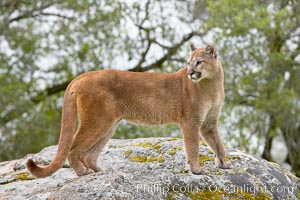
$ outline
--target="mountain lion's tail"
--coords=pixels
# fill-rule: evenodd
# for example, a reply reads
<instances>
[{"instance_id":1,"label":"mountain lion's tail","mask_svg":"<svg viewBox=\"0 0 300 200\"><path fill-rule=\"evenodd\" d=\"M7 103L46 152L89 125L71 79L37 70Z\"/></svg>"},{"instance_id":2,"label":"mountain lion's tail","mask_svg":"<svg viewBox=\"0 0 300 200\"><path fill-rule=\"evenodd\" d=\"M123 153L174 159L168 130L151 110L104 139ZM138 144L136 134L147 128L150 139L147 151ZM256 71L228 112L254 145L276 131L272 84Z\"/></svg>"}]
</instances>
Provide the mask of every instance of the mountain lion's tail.
<instances>
[{"instance_id":1,"label":"mountain lion's tail","mask_svg":"<svg viewBox=\"0 0 300 200\"><path fill-rule=\"evenodd\" d=\"M32 159L29 159L26 164L27 169L31 172L31 174L38 178L46 177L52 174L62 167L68 155L72 145L73 137L76 126L77 111L76 102L76 94L70 91L70 84L67 89L64 96L64 100L62 112L61 130L58 147L57 153L55 157L52 161L48 166L43 168L38 166L34 163Z\"/></svg>"}]
</instances>

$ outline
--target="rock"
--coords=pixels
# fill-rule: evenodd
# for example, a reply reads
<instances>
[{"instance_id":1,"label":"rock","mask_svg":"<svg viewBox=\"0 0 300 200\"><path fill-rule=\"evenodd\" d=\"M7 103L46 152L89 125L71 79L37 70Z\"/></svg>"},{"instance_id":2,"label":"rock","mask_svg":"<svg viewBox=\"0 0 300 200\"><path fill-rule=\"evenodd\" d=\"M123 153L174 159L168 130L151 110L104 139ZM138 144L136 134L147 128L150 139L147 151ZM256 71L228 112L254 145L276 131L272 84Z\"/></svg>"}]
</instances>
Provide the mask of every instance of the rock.
<instances>
[{"instance_id":1,"label":"rock","mask_svg":"<svg viewBox=\"0 0 300 200\"><path fill-rule=\"evenodd\" d=\"M205 143L201 141L200 154L200 163L209 169L210 173L206 175L194 175L189 172L186 163L182 140L171 138L145 138L141 139L123 140L112 139L100 155L98 162L104 171L80 177L76 176L68 163L61 169L51 176L43 179L35 179L23 168L27 158L9 162L0 162L0 199L67 199L151 199L300 199L300 179L296 177L278 165L234 149L227 149L228 157L234 168L226 170L216 168L214 164L214 154ZM34 160L43 165L47 165L55 155L57 147L52 146L44 149L34 156Z\"/></svg>"}]
</instances>

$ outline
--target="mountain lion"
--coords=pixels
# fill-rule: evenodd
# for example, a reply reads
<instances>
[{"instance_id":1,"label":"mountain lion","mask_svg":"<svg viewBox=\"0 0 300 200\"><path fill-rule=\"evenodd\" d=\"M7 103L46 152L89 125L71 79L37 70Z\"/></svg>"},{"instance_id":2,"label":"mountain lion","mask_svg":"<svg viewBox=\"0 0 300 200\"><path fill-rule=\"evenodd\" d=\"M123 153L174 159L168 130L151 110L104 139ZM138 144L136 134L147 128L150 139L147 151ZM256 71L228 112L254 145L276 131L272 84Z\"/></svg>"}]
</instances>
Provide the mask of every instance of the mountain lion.
<instances>
[{"instance_id":1,"label":"mountain lion","mask_svg":"<svg viewBox=\"0 0 300 200\"><path fill-rule=\"evenodd\" d=\"M49 166L43 168L39 167L30 159L26 163L27 168L35 177L42 178L52 174L62 167L67 157L75 173L79 176L102 170L97 165L97 159L101 151L110 138L114 135L118 123L122 118L135 123L154 125L174 122L179 124L182 131L186 155L192 174L207 174L207 170L199 166L199 148L200 132L202 137L216 154L216 166L220 168L230 168L231 164L225 161L225 150L218 131L218 119L224 100L224 79L222 67L214 47L209 45L205 48L197 48L193 45L190 45L191 54L188 60L187 66L172 74L144 73L113 70L109 69L89 72L80 75L71 82L65 91L62 112L61 132L59 141L57 154ZM78 127L75 134L77 118L78 120Z\"/></svg>"}]
</instances>

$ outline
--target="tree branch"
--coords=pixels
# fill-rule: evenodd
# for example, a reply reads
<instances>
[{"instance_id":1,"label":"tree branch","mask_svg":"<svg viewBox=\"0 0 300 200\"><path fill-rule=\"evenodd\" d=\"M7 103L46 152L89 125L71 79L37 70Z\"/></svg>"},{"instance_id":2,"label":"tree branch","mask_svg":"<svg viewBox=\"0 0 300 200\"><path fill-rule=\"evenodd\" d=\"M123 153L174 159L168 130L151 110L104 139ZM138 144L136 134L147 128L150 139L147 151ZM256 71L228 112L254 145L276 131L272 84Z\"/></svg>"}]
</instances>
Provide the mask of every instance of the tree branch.
<instances>
[{"instance_id":1,"label":"tree branch","mask_svg":"<svg viewBox=\"0 0 300 200\"><path fill-rule=\"evenodd\" d=\"M200 34L196 32L191 32L183 37L182 40L173 46L172 47L168 47L164 48L167 49L167 53L159 59L153 63L147 66L143 67L139 65L131 69L128 70L130 71L134 71L143 72L148 71L154 69L160 69L162 68L162 64L178 51L178 50L183 44L189 40L194 36L196 35L199 36Z\"/></svg>"},{"instance_id":2,"label":"tree branch","mask_svg":"<svg viewBox=\"0 0 300 200\"><path fill-rule=\"evenodd\" d=\"M53 5L54 5L54 3L50 3L45 5L44 5L38 8L31 10L29 10L18 16L9 20L9 24L15 21L17 21L27 18L36 17L42 14L43 13L42 11L47 8Z\"/></svg>"},{"instance_id":3,"label":"tree branch","mask_svg":"<svg viewBox=\"0 0 300 200\"><path fill-rule=\"evenodd\" d=\"M71 81L72 80L67 80L69 81L66 81L62 83L55 85L46 89L45 91L41 92L35 96L31 98L31 101L35 103L38 103L44 100L46 96L50 96L57 93L62 91L65 90Z\"/></svg>"}]
</instances>

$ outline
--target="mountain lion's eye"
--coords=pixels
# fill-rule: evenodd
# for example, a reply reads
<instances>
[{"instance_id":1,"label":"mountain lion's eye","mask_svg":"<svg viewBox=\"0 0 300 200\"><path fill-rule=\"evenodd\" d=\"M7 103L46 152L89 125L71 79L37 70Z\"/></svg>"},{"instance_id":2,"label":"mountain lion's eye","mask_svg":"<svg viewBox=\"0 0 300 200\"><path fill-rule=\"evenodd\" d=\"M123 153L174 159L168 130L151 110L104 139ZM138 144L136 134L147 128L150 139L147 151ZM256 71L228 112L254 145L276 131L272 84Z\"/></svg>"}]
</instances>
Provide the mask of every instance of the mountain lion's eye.
<instances>
[{"instance_id":1,"label":"mountain lion's eye","mask_svg":"<svg viewBox=\"0 0 300 200\"><path fill-rule=\"evenodd\" d=\"M197 61L196 64L196 66L200 65L203 61Z\"/></svg>"}]
</instances>

